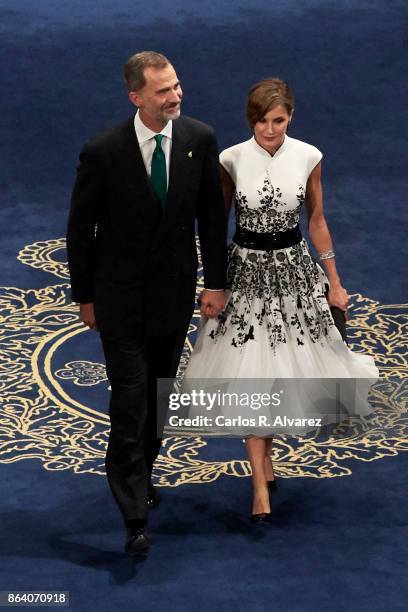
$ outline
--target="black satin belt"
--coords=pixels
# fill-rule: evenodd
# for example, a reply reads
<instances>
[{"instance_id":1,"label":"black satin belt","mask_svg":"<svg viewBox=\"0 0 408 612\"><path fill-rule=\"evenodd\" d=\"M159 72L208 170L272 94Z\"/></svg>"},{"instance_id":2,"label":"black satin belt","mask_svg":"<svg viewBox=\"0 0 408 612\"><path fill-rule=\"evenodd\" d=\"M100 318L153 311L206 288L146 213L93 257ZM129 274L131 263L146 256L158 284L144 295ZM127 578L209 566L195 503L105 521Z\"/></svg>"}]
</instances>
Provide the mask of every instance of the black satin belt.
<instances>
[{"instance_id":1,"label":"black satin belt","mask_svg":"<svg viewBox=\"0 0 408 612\"><path fill-rule=\"evenodd\" d=\"M302 235L298 224L295 228L280 232L264 233L258 233L250 231L238 226L232 240L236 244L240 247L257 250L267 250L265 251L281 249L293 246L302 241Z\"/></svg>"}]
</instances>

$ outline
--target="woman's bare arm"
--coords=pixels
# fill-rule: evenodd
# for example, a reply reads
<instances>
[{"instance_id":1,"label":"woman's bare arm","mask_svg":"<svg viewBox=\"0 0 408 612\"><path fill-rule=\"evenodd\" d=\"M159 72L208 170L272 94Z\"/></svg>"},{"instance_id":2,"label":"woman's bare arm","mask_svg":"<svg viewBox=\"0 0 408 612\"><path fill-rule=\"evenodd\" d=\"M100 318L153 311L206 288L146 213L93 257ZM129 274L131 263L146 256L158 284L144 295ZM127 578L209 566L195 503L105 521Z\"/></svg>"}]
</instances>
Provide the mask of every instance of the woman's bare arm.
<instances>
[{"instance_id":1,"label":"woman's bare arm","mask_svg":"<svg viewBox=\"0 0 408 612\"><path fill-rule=\"evenodd\" d=\"M223 193L224 199L225 210L227 222L228 222L229 215L232 203L233 195L235 191L235 186L232 179L228 173L220 163L220 170L222 186Z\"/></svg>"},{"instance_id":2,"label":"woman's bare arm","mask_svg":"<svg viewBox=\"0 0 408 612\"><path fill-rule=\"evenodd\" d=\"M321 179L321 163L319 163L310 174L307 184L306 191L306 198L305 202L308 214L309 221L308 226L310 238L314 246L319 253L333 250L333 244L324 214L323 209L323 201ZM337 306L343 310L346 310L349 299L346 291L342 286L336 267L335 257L322 260L330 285L330 289L328 299L330 305Z\"/></svg>"}]
</instances>

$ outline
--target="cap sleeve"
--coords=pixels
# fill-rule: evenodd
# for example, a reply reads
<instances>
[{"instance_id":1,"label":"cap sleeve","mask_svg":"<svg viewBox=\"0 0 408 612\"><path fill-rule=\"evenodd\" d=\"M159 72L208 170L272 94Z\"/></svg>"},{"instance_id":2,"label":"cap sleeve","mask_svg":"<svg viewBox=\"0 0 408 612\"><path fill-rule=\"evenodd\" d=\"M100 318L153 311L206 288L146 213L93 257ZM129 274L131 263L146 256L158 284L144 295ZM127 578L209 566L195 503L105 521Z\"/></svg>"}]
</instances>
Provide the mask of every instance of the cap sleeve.
<instances>
[{"instance_id":1,"label":"cap sleeve","mask_svg":"<svg viewBox=\"0 0 408 612\"><path fill-rule=\"evenodd\" d=\"M322 152L318 149L315 147L310 145L308 154L307 159L307 175L309 176L310 174L317 165L321 160L323 156Z\"/></svg>"}]
</instances>

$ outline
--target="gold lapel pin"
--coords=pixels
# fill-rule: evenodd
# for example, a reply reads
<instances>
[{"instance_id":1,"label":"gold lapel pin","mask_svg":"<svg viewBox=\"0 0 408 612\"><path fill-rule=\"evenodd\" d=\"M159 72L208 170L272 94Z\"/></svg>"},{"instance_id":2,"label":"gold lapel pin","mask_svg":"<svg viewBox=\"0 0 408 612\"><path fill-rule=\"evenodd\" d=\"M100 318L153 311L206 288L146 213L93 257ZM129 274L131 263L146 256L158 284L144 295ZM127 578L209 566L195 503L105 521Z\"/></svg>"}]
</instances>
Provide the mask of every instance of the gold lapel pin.
<instances>
[{"instance_id":1,"label":"gold lapel pin","mask_svg":"<svg viewBox=\"0 0 408 612\"><path fill-rule=\"evenodd\" d=\"M188 157L191 158L192 158L193 154L192 151L189 151L188 153Z\"/></svg>"}]
</instances>

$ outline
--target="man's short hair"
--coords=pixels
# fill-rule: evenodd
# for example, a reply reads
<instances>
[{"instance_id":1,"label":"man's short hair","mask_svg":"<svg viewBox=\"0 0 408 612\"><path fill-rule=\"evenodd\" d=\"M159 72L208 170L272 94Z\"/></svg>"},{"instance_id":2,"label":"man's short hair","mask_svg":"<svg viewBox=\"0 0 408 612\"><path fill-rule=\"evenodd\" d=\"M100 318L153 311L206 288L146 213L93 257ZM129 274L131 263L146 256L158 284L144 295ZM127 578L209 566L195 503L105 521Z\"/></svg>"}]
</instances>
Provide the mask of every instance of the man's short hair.
<instances>
[{"instance_id":1,"label":"man's short hair","mask_svg":"<svg viewBox=\"0 0 408 612\"><path fill-rule=\"evenodd\" d=\"M124 67L124 75L128 90L131 91L138 91L143 88L146 83L144 72L146 68L154 68L159 69L164 68L170 64L170 61L163 55L157 52L151 51L144 51L135 54L129 58Z\"/></svg>"}]
</instances>

